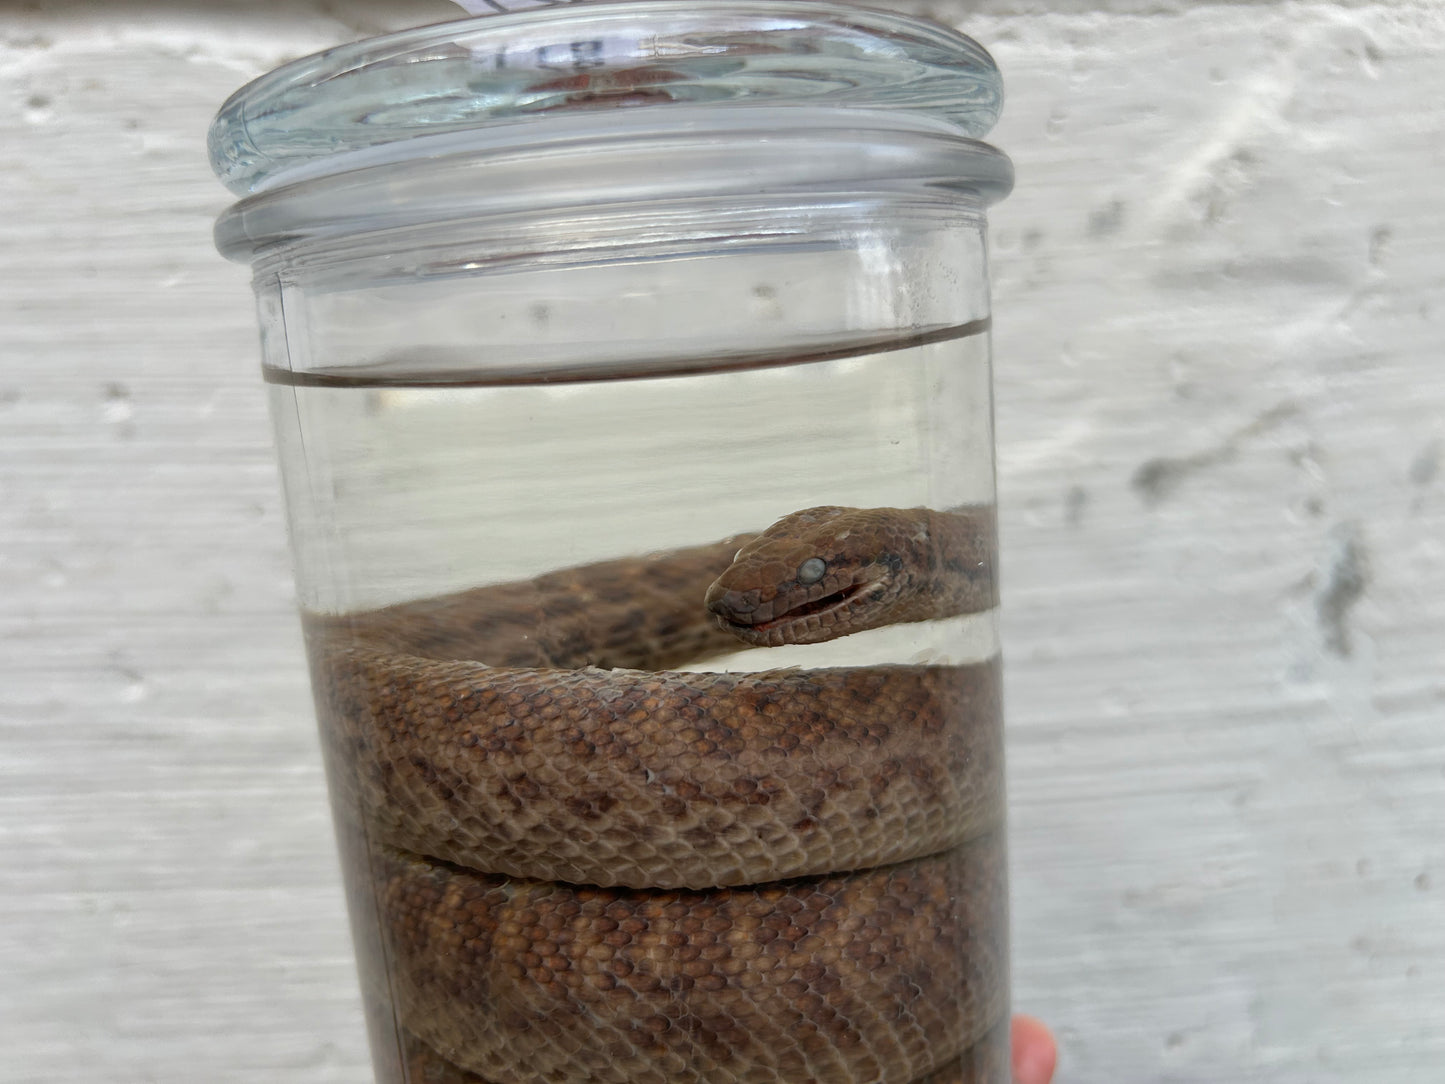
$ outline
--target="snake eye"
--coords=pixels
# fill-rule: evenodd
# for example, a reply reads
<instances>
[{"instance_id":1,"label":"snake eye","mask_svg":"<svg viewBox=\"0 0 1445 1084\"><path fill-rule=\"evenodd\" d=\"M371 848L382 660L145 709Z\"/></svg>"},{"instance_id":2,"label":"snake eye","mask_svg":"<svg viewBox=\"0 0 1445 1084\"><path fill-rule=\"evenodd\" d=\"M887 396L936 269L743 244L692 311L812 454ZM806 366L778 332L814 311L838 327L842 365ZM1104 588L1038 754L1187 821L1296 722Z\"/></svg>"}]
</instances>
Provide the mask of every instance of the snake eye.
<instances>
[{"instance_id":1,"label":"snake eye","mask_svg":"<svg viewBox=\"0 0 1445 1084\"><path fill-rule=\"evenodd\" d=\"M822 558L812 557L802 563L796 573L797 583L804 585L811 585L822 579L826 571L826 563Z\"/></svg>"}]
</instances>

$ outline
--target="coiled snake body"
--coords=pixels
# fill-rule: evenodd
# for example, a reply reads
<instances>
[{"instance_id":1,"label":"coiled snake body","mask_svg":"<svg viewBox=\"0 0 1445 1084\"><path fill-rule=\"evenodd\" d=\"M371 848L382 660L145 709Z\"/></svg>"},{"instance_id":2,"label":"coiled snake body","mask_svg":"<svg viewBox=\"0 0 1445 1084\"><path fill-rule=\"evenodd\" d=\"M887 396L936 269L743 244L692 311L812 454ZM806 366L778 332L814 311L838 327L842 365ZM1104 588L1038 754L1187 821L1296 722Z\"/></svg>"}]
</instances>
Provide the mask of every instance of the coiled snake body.
<instances>
[{"instance_id":1,"label":"coiled snake body","mask_svg":"<svg viewBox=\"0 0 1445 1084\"><path fill-rule=\"evenodd\" d=\"M594 565L345 617L307 617L308 643L364 974L378 1003L389 1003L408 1047L397 1056L411 1082L682 1084L935 1084L1007 1080L1006 913L997 660L965 666L888 665L747 673L686 673L671 668L746 645L817 642L866 628L986 610L997 603L993 512L825 508L795 512L756 537Z\"/></svg>"}]
</instances>

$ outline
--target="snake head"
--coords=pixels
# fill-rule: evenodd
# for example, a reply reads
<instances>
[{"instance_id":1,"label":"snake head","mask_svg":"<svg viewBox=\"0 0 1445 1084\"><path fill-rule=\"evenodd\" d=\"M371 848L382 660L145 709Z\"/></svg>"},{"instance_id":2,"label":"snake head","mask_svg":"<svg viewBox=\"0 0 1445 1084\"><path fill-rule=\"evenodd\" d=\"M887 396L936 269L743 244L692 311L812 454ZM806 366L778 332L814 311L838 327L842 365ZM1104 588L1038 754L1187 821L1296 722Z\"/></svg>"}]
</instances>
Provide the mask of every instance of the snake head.
<instances>
[{"instance_id":1,"label":"snake head","mask_svg":"<svg viewBox=\"0 0 1445 1084\"><path fill-rule=\"evenodd\" d=\"M808 509L788 515L742 547L731 565L707 591L705 603L720 627L752 646L817 643L899 620L898 607L915 581L906 569L908 544L918 545L920 530L926 535L926 526L896 510L864 510L829 506Z\"/></svg>"}]
</instances>

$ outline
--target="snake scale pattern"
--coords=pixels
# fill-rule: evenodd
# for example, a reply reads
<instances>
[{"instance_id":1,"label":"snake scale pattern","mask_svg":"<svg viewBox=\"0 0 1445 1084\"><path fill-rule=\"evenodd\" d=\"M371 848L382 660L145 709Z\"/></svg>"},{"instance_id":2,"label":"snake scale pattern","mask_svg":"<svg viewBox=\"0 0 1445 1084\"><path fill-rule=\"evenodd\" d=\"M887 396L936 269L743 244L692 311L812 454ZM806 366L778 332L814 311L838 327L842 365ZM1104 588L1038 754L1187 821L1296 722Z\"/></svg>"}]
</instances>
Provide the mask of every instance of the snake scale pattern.
<instances>
[{"instance_id":1,"label":"snake scale pattern","mask_svg":"<svg viewBox=\"0 0 1445 1084\"><path fill-rule=\"evenodd\" d=\"M862 666L719 674L676 670L738 647L820 642L868 628L985 611L997 604L995 526L991 507L952 510L815 508L791 514L760 534L646 557L625 558L347 616L306 616L307 638L365 990L382 1032L400 1035L393 1075L412 1084L1001 1084L1008 1080L1006 911L999 664Z\"/></svg>"}]
</instances>

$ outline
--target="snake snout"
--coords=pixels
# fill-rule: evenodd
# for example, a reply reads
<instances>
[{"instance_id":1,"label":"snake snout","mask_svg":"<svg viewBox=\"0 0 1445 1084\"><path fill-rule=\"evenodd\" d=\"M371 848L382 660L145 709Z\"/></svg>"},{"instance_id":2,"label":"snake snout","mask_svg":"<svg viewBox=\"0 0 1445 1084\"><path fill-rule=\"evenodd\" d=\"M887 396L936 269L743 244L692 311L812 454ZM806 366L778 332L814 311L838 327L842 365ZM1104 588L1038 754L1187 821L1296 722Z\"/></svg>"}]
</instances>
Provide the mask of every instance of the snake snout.
<instances>
[{"instance_id":1,"label":"snake snout","mask_svg":"<svg viewBox=\"0 0 1445 1084\"><path fill-rule=\"evenodd\" d=\"M705 603L707 610L721 620L731 624L742 625L752 624L761 603L760 591L754 589L743 591L725 588L715 584L708 594Z\"/></svg>"}]
</instances>

